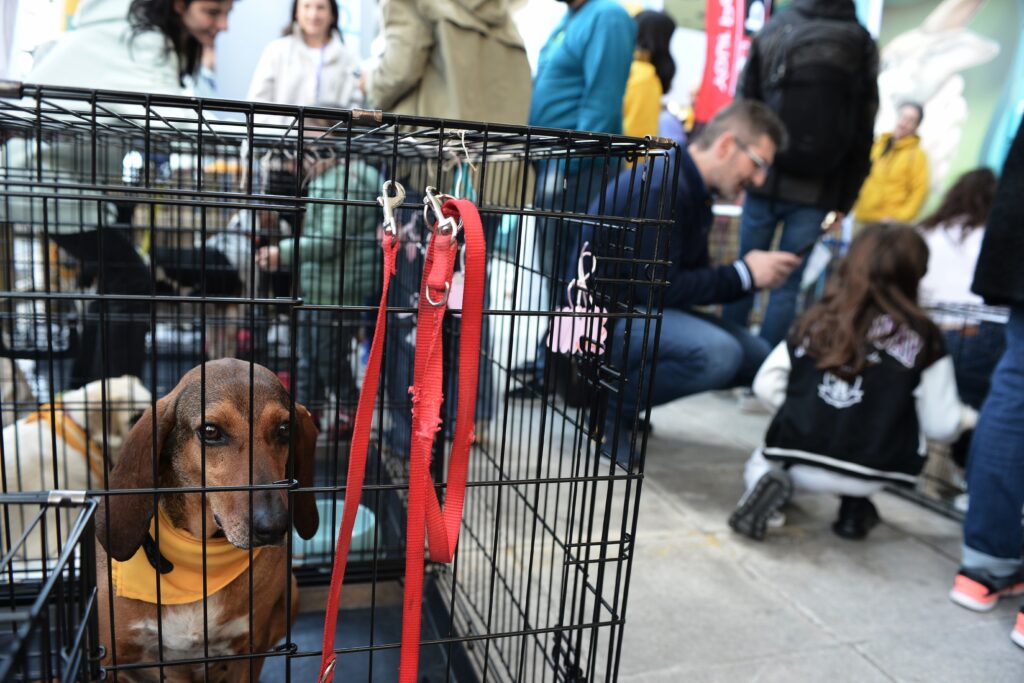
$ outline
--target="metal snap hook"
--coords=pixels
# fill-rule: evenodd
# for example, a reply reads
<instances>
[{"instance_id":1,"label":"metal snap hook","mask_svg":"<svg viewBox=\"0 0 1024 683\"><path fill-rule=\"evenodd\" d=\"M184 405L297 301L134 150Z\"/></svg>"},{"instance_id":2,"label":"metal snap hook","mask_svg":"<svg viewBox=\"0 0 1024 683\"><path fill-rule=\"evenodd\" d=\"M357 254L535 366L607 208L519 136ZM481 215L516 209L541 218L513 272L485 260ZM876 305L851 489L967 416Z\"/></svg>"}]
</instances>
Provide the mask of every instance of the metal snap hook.
<instances>
[{"instance_id":1,"label":"metal snap hook","mask_svg":"<svg viewBox=\"0 0 1024 683\"><path fill-rule=\"evenodd\" d=\"M397 237L397 228L398 224L395 218L395 210L405 201L406 193L403 186L397 181L388 180L383 183L382 190L382 195L377 198L377 202L382 208L384 217L383 222L383 227L384 233L390 236L393 245ZM393 188L395 192L393 196L390 192Z\"/></svg>"},{"instance_id":2,"label":"metal snap hook","mask_svg":"<svg viewBox=\"0 0 1024 683\"><path fill-rule=\"evenodd\" d=\"M430 289L428 285L425 290L426 298L429 304L435 307L439 307L447 303L450 293L450 283L446 282L445 285L445 291L443 296L441 300L436 302L430 298Z\"/></svg>"},{"instance_id":3,"label":"metal snap hook","mask_svg":"<svg viewBox=\"0 0 1024 683\"><path fill-rule=\"evenodd\" d=\"M427 225L431 224L429 212L432 210L436 219L437 225L435 229L435 234L446 235L450 234L454 238L458 231L459 225L454 218L448 217L444 215L442 208L441 200L447 198L447 195L440 194L436 188L429 186L425 188L424 203L424 220Z\"/></svg>"}]
</instances>

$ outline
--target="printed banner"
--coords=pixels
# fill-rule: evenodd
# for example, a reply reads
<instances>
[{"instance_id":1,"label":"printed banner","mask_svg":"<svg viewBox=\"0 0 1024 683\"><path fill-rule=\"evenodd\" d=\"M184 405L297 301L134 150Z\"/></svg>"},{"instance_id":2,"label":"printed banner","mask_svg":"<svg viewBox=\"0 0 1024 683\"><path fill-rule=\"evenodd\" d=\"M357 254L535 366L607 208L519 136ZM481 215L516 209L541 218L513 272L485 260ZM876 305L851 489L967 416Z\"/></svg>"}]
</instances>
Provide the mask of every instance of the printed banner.
<instances>
[{"instance_id":1,"label":"printed banner","mask_svg":"<svg viewBox=\"0 0 1024 683\"><path fill-rule=\"evenodd\" d=\"M695 120L699 123L707 122L718 111L732 101L740 74L746 62L752 35L760 30L768 18L772 0L708 0L706 5L705 26L707 41L705 64L702 82L695 104Z\"/></svg>"}]
</instances>

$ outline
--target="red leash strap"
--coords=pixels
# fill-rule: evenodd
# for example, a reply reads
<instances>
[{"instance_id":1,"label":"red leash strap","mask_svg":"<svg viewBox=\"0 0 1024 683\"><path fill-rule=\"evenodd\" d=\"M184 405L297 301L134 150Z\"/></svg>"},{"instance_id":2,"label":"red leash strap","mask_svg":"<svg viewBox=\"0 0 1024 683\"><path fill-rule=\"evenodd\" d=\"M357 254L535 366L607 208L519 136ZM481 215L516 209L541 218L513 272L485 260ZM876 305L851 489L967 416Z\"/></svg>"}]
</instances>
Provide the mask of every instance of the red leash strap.
<instances>
[{"instance_id":1,"label":"red leash strap","mask_svg":"<svg viewBox=\"0 0 1024 683\"><path fill-rule=\"evenodd\" d=\"M350 450L341 527L338 536L326 610L319 682L326 683L332 680L335 663L334 643L340 597L354 526L362 491L374 406L377 398L383 346L386 335L386 305L390 282L396 271L396 257L399 245L394 226L390 231L386 222L382 239L383 261L383 285L369 357L356 412ZM395 204L400 204L405 192L400 190L401 196Z\"/></svg>"},{"instance_id":2,"label":"red leash strap","mask_svg":"<svg viewBox=\"0 0 1024 683\"><path fill-rule=\"evenodd\" d=\"M429 242L421 284L417 324L413 395L413 416L408 508L406 575L400 667L400 682L415 683L417 677L424 566L424 540L429 536L431 560L449 563L454 557L464 504L470 446L473 434L480 352L486 250L481 221L475 206L470 201L449 199L442 208L444 216ZM373 407L376 400L385 327L386 299L390 277L394 273L397 243L384 238L385 265L384 284L371 351L354 425L344 504L326 614L319 682L332 682L335 660L333 649L339 599L363 481ZM443 376L442 326L458 247L456 224L461 219L465 234L466 265L459 358L459 377L456 428L450 460L445 506L442 512L429 471L432 443L440 428Z\"/></svg>"},{"instance_id":3,"label":"red leash strap","mask_svg":"<svg viewBox=\"0 0 1024 683\"><path fill-rule=\"evenodd\" d=\"M431 561L451 562L456 549L465 497L469 455L473 435L481 338L486 249L481 221L475 206L470 201L449 199L441 209L448 221L441 221L432 238L426 256L418 311L413 396L413 427L410 465L403 628L399 679L401 683L415 683L418 669L424 565L424 531L428 535ZM458 246L454 230L444 230L445 222L453 226L460 218L465 233L466 265L458 368L459 376L456 427L449 463L444 511L440 506L429 470L432 448L440 423L440 409L442 404L443 366L442 325Z\"/></svg>"}]
</instances>

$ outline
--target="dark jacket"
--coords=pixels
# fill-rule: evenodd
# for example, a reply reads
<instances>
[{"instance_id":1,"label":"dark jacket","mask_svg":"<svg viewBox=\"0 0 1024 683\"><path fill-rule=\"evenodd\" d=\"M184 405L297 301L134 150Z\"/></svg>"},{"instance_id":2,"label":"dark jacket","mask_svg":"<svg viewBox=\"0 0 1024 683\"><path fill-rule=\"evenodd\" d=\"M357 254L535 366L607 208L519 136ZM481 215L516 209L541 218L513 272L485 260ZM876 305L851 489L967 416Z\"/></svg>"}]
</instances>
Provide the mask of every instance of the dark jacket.
<instances>
[{"instance_id":1,"label":"dark jacket","mask_svg":"<svg viewBox=\"0 0 1024 683\"><path fill-rule=\"evenodd\" d=\"M741 260L725 265L711 265L708 242L712 221L712 196L686 148L679 148L668 155L668 167L662 158L651 161L648 173L650 188L641 210L635 170L628 169L616 180L610 182L604 194L591 205L589 214L665 220L675 215L671 229L655 223L633 224L620 230L584 228L583 239L590 242L600 260L600 256L629 254L631 263L626 266L615 262L619 270L613 273L605 270L599 274L624 282L638 283L647 280L665 284L664 306L674 308L733 302L750 290L751 280L749 271ZM639 307L655 307L660 292L655 288L634 283L635 290L621 294L618 301L628 301ZM665 175L673 170L678 160L678 183L673 186L673 179ZM658 261L639 269L635 264L653 259ZM674 188L674 197L667 193Z\"/></svg>"},{"instance_id":2,"label":"dark jacket","mask_svg":"<svg viewBox=\"0 0 1024 683\"><path fill-rule=\"evenodd\" d=\"M784 400L767 431L763 453L770 460L820 467L853 477L912 486L928 455L924 436L947 442L955 438L964 411L957 397L952 361L944 349L940 331L931 325L919 334L893 322L888 316L880 316L874 325L878 330L867 365L856 377L846 379L816 367L816 360L792 340L786 344L788 372ZM760 397L768 393L764 385L772 382L765 374L782 374L771 366L779 361L775 350L755 378L754 389Z\"/></svg>"},{"instance_id":3,"label":"dark jacket","mask_svg":"<svg viewBox=\"0 0 1024 683\"><path fill-rule=\"evenodd\" d=\"M815 206L822 209L848 212L855 202L861 185L869 172L874 123L879 103L877 83L879 60L877 46L866 30L861 27L863 62L859 71L864 78L857 88L856 105L861 108L852 119L854 128L850 133L850 142L844 158L831 172L822 175L801 177L773 168L764 183L758 188L749 190L752 194ZM818 19L831 19L848 21L858 26L853 0L794 0L787 9L771 19L755 37L737 91L741 98L766 101L766 86L769 80L769 70L777 55L772 51L782 49L776 36L788 25Z\"/></svg>"},{"instance_id":4,"label":"dark jacket","mask_svg":"<svg viewBox=\"0 0 1024 683\"><path fill-rule=\"evenodd\" d=\"M1022 121L1005 161L977 264L972 289L989 304L1023 306L1024 302L1024 121Z\"/></svg>"}]
</instances>

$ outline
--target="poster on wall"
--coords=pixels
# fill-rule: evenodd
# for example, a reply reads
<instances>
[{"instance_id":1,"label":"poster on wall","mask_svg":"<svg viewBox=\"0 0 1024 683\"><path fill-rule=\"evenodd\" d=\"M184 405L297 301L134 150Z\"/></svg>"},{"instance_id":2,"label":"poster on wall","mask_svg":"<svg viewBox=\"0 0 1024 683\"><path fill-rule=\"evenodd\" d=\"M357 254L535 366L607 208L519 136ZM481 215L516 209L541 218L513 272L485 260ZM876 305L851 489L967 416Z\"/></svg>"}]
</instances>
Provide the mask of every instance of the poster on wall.
<instances>
[{"instance_id":1,"label":"poster on wall","mask_svg":"<svg viewBox=\"0 0 1024 683\"><path fill-rule=\"evenodd\" d=\"M876 122L876 133L892 131L899 105L909 101L923 105L924 115L919 132L923 149L929 158L931 194L922 215L936 206L946 188L963 172L985 165L999 172L1009 144L1024 111L1024 46L1020 43L1024 27L1024 0L886 0L883 8L879 43L881 62L879 78L880 109Z\"/></svg>"},{"instance_id":2,"label":"poster on wall","mask_svg":"<svg viewBox=\"0 0 1024 683\"><path fill-rule=\"evenodd\" d=\"M708 0L705 13L706 55L702 81L695 105L695 120L699 123L706 122L719 110L732 101L738 80L748 55L752 36L761 29L767 20L771 9L771 0Z\"/></svg>"}]
</instances>

